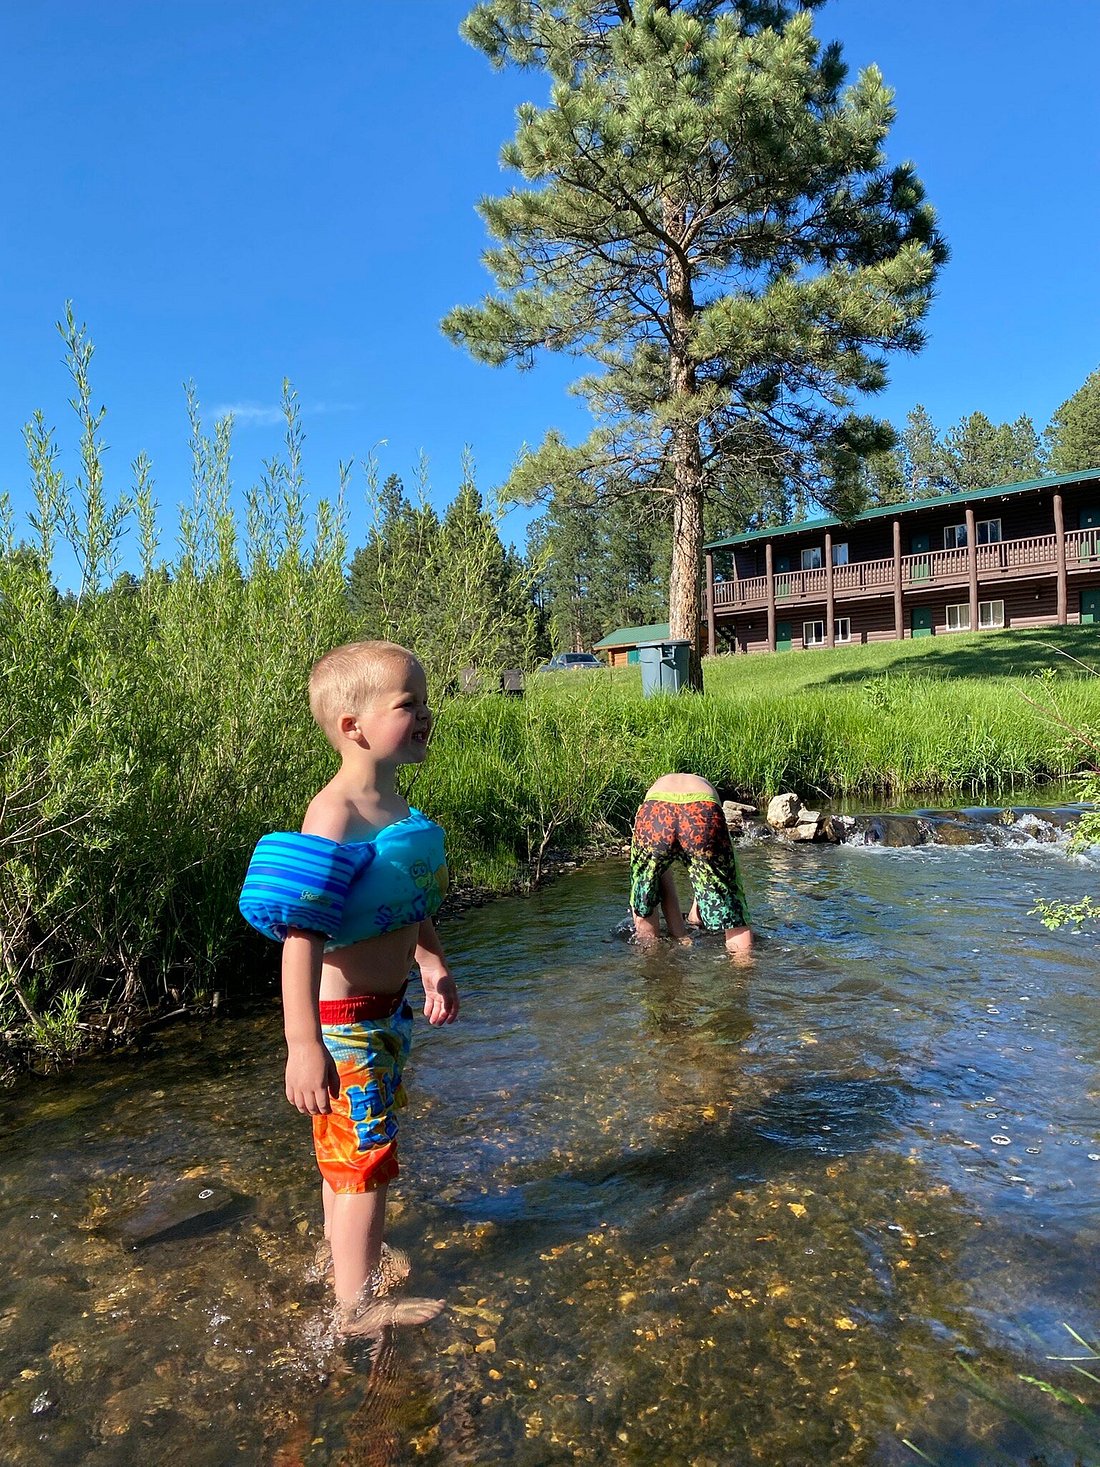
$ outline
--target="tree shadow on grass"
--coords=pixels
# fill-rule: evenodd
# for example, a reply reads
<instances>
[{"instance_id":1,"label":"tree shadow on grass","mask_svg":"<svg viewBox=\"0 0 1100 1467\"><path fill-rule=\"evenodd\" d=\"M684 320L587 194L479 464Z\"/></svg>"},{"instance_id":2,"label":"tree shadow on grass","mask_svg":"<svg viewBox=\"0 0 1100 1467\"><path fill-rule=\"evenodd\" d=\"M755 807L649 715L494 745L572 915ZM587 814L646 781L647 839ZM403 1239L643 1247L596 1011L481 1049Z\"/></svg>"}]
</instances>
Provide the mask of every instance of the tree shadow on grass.
<instances>
[{"instance_id":1,"label":"tree shadow on grass","mask_svg":"<svg viewBox=\"0 0 1100 1467\"><path fill-rule=\"evenodd\" d=\"M979 637L948 635L933 640L917 654L908 642L899 645L898 653L870 666L840 670L819 679L818 686L857 684L887 675L946 680L1034 677L1051 671L1060 679L1085 679L1100 671L1100 626L1085 626L985 633Z\"/></svg>"}]
</instances>

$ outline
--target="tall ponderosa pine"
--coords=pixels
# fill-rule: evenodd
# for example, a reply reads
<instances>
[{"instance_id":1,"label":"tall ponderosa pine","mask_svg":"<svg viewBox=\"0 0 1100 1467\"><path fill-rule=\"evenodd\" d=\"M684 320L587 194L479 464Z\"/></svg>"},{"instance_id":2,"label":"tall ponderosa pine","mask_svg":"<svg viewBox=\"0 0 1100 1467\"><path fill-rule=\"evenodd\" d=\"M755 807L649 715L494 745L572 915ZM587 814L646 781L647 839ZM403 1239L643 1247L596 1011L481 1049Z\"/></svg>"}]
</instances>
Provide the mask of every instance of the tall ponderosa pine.
<instances>
[{"instance_id":1,"label":"tall ponderosa pine","mask_svg":"<svg viewBox=\"0 0 1100 1467\"><path fill-rule=\"evenodd\" d=\"M803 493L841 512L860 493L859 460L893 442L891 429L851 410L857 395L884 387L886 352L917 349L942 246L912 167L887 167L882 149L894 115L890 92L873 66L848 88L838 45L819 46L807 4L716 0L486 0L469 14L462 31L495 64L545 69L552 81L549 106L524 105L502 159L529 185L479 205L496 245L485 257L500 292L447 315L443 329L484 362L529 364L540 347L588 356L598 369L578 383L599 425L585 444L570 450L554 432L516 468L510 488L530 496L578 483L594 495L621 490L623 480L671 496L670 621L673 635L698 641L704 503L741 474L757 482L794 480Z\"/></svg>"}]
</instances>

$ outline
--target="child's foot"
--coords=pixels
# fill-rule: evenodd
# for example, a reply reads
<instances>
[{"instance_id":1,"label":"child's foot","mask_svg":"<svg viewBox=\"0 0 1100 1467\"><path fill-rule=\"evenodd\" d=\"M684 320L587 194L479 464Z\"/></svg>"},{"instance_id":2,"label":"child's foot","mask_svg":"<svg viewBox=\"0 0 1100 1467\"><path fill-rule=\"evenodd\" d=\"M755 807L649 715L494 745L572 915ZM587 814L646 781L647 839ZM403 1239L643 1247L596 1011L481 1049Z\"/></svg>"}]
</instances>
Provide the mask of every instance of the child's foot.
<instances>
[{"instance_id":1,"label":"child's foot","mask_svg":"<svg viewBox=\"0 0 1100 1467\"><path fill-rule=\"evenodd\" d=\"M371 1297L359 1305L338 1309L337 1334L344 1337L375 1337L390 1327L418 1326L428 1323L442 1312L445 1301L428 1298L386 1298Z\"/></svg>"}]
</instances>

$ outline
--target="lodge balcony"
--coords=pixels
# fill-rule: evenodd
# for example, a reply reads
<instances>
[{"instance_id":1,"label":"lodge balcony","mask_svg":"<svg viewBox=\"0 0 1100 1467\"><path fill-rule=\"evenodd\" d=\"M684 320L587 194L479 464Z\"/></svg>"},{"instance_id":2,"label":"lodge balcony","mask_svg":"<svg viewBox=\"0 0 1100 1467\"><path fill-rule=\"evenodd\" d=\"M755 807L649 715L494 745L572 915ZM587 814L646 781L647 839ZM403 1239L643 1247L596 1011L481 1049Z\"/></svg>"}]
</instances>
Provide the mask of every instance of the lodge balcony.
<instances>
[{"instance_id":1,"label":"lodge balcony","mask_svg":"<svg viewBox=\"0 0 1100 1467\"><path fill-rule=\"evenodd\" d=\"M836 603L915 592L968 586L970 571L969 550L961 547L832 566L832 594ZM982 544L976 547L977 579L984 590L1001 582L1058 575L1059 571L1059 537L1064 541L1064 575L1072 577L1075 571L1096 573L1100 566L1100 530L1090 529ZM828 594L828 570L824 567L810 570L773 572L774 604L785 607L824 602ZM769 606L769 577L767 575L713 580L713 606L715 611L754 610Z\"/></svg>"}]
</instances>

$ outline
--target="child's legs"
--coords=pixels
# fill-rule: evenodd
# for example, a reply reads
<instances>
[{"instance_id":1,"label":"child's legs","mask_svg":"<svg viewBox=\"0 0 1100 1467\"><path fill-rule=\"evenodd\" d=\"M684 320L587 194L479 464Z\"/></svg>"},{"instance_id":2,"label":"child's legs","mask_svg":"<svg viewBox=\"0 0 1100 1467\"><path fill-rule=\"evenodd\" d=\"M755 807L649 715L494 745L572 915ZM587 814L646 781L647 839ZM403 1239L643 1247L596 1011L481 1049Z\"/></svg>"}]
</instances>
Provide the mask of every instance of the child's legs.
<instances>
[{"instance_id":1,"label":"child's legs","mask_svg":"<svg viewBox=\"0 0 1100 1467\"><path fill-rule=\"evenodd\" d=\"M671 870L666 868L660 878L661 908L664 914L670 937L679 939L686 936L686 929L682 914L679 894Z\"/></svg>"},{"instance_id":2,"label":"child's legs","mask_svg":"<svg viewBox=\"0 0 1100 1467\"><path fill-rule=\"evenodd\" d=\"M324 1186L326 1206L326 1230L332 1251L334 1288L338 1304L344 1307L354 1306L379 1265L384 1228L387 1187L383 1185L364 1192L352 1193L335 1193L326 1182Z\"/></svg>"},{"instance_id":3,"label":"child's legs","mask_svg":"<svg viewBox=\"0 0 1100 1467\"><path fill-rule=\"evenodd\" d=\"M740 926L725 930L725 947L727 952L736 963L746 963L751 960L753 945L752 932L748 926Z\"/></svg>"}]
</instances>

